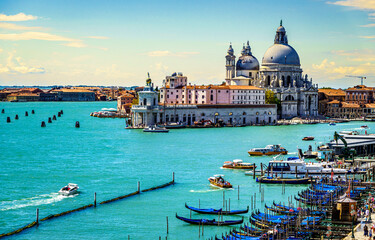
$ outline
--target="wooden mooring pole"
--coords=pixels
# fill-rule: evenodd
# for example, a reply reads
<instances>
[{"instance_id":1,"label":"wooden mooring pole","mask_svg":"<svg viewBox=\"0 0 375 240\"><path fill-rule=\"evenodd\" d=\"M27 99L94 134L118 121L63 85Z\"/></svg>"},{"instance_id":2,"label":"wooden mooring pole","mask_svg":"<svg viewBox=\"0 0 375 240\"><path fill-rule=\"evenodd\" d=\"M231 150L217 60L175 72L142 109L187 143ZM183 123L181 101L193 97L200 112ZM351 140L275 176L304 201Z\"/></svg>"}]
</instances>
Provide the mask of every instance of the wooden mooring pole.
<instances>
[{"instance_id":1,"label":"wooden mooring pole","mask_svg":"<svg viewBox=\"0 0 375 240\"><path fill-rule=\"evenodd\" d=\"M256 164L254 162L253 167L253 179L255 179L255 172Z\"/></svg>"},{"instance_id":2,"label":"wooden mooring pole","mask_svg":"<svg viewBox=\"0 0 375 240\"><path fill-rule=\"evenodd\" d=\"M140 181L138 181L138 190L137 190L139 194L140 192Z\"/></svg>"},{"instance_id":3,"label":"wooden mooring pole","mask_svg":"<svg viewBox=\"0 0 375 240\"><path fill-rule=\"evenodd\" d=\"M240 186L238 184L238 200L240 200Z\"/></svg>"},{"instance_id":4,"label":"wooden mooring pole","mask_svg":"<svg viewBox=\"0 0 375 240\"><path fill-rule=\"evenodd\" d=\"M173 172L173 179L172 180L174 184L175 181L175 172Z\"/></svg>"},{"instance_id":5,"label":"wooden mooring pole","mask_svg":"<svg viewBox=\"0 0 375 240\"><path fill-rule=\"evenodd\" d=\"M36 224L39 224L39 208L37 208L36 211Z\"/></svg>"},{"instance_id":6,"label":"wooden mooring pole","mask_svg":"<svg viewBox=\"0 0 375 240\"><path fill-rule=\"evenodd\" d=\"M166 216L167 232L168 235L169 233L169 227L168 220L168 216Z\"/></svg>"},{"instance_id":7,"label":"wooden mooring pole","mask_svg":"<svg viewBox=\"0 0 375 240\"><path fill-rule=\"evenodd\" d=\"M96 207L96 191L94 194L94 207Z\"/></svg>"}]
</instances>

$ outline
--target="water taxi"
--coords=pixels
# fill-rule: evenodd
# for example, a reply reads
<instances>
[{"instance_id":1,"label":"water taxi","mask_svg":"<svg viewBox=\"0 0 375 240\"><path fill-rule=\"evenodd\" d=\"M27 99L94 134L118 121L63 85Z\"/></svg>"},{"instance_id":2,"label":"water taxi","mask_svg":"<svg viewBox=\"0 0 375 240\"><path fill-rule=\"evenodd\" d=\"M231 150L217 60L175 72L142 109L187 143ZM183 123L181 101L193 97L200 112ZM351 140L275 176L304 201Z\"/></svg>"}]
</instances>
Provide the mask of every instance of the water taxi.
<instances>
[{"instance_id":1,"label":"water taxi","mask_svg":"<svg viewBox=\"0 0 375 240\"><path fill-rule=\"evenodd\" d=\"M211 185L215 187L224 188L232 188L232 185L227 181L225 181L224 176L225 175L213 175L215 176L211 177L208 179Z\"/></svg>"},{"instance_id":2,"label":"water taxi","mask_svg":"<svg viewBox=\"0 0 375 240\"><path fill-rule=\"evenodd\" d=\"M248 152L250 156L254 156L271 155L276 155L281 154L285 155L289 152L287 150L279 145L268 145L264 148L254 148L249 150Z\"/></svg>"},{"instance_id":3,"label":"water taxi","mask_svg":"<svg viewBox=\"0 0 375 240\"><path fill-rule=\"evenodd\" d=\"M142 131L144 132L148 132L163 133L168 133L169 131L168 129L164 128L162 128L154 126L150 126L146 128Z\"/></svg>"},{"instance_id":4,"label":"water taxi","mask_svg":"<svg viewBox=\"0 0 375 240\"><path fill-rule=\"evenodd\" d=\"M223 167L223 168L238 169L254 169L254 164L250 163L244 163L243 160L239 159L234 159L236 160L224 162ZM255 167L256 169L256 166Z\"/></svg>"},{"instance_id":5,"label":"water taxi","mask_svg":"<svg viewBox=\"0 0 375 240\"><path fill-rule=\"evenodd\" d=\"M59 190L61 191L57 192L61 195L68 196L68 195L72 195L77 193L79 188L77 184L71 183L70 183L66 186L65 186Z\"/></svg>"},{"instance_id":6,"label":"water taxi","mask_svg":"<svg viewBox=\"0 0 375 240\"><path fill-rule=\"evenodd\" d=\"M312 136L309 136L305 137L301 140L306 141L310 141L314 140L314 137Z\"/></svg>"}]
</instances>

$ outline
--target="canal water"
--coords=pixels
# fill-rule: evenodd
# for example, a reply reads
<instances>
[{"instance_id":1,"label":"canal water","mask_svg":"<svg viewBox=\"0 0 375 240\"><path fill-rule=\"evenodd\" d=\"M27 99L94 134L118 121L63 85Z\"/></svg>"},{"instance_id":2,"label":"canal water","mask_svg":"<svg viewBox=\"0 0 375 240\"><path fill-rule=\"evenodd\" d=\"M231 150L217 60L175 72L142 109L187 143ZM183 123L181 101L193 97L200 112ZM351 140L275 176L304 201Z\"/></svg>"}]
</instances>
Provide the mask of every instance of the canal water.
<instances>
[{"instance_id":1,"label":"canal water","mask_svg":"<svg viewBox=\"0 0 375 240\"><path fill-rule=\"evenodd\" d=\"M187 224L175 218L176 213L189 218L190 213L184 206L185 202L195 207L208 208L219 208L223 206L223 191L211 187L207 179L214 174L223 174L234 186L234 190L225 190L225 197L230 204L230 209L245 209L250 203L250 198L256 194L257 208L263 209L265 203L271 204L273 200L280 202L287 202L289 197L307 186L286 186L286 193L282 194L281 185L263 185L265 202L261 203L259 186L251 176L244 175L244 171L221 169L222 162L238 159L257 164L268 162L272 157L249 157L247 151L254 147L263 147L269 144L282 144L289 152L289 156L295 156L298 147L307 150L309 144L316 145L332 138L334 131L352 130L360 127L364 122L341 123L331 127L327 124L228 128L194 129L175 129L166 134L144 133L140 130L126 130L124 119L101 119L88 116L92 112L105 108L116 107L116 102L105 102L79 103L75 102L21 103L0 103L0 109L5 109L5 113L0 115L0 178L1 188L0 195L0 233L8 232L34 221L36 208L40 208L40 218L92 203L96 191L98 202L136 191L139 180L143 189L171 181L173 171L176 175L176 184L167 188L138 195L133 197L43 222L39 226L10 237L12 239L122 239L157 239L167 237L166 217L170 218L168 239L198 239L198 226ZM72 197L62 197L57 194L58 190L68 183L77 183L80 187L80 194ZM229 227L206 226L203 239L231 230ZM47 123L49 117L56 115L61 109L65 113L53 123ZM315 141L309 142L300 141L304 136L315 136ZM218 218L215 216L204 216L193 213L192 218ZM230 216L223 219L241 219L241 216ZM75 128L75 121L80 121L81 128ZM6 116L11 116L11 123L6 123ZM42 120L48 125L44 128L40 127ZM371 129L375 124L366 123ZM19 120L15 120L15 114L19 114ZM245 223L250 215L245 214ZM238 200L238 185L239 189L240 200ZM30 115L25 118L25 111Z\"/></svg>"}]
</instances>

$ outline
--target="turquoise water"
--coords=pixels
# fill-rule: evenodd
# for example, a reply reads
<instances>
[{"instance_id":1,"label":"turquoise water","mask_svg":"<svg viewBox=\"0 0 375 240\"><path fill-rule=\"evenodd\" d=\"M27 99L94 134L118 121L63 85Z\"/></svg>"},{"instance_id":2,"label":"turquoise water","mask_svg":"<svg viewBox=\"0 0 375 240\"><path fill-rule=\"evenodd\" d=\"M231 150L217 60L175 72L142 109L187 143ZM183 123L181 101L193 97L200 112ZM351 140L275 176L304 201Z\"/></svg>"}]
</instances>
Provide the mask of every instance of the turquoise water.
<instances>
[{"instance_id":1,"label":"turquoise water","mask_svg":"<svg viewBox=\"0 0 375 240\"><path fill-rule=\"evenodd\" d=\"M182 129L172 130L167 134L144 133L140 130L125 130L125 119L101 119L88 116L90 112L116 106L116 102L72 103L0 103L0 110L5 108L5 114L0 114L0 181L2 189L0 193L0 233L11 231L35 220L35 210L39 207L41 217L79 207L93 202L94 191L98 202L136 191L139 180L142 189L165 183L172 180L172 172L176 172L176 185L156 191L145 193L109 204L86 210L41 223L37 228L33 228L9 239L60 239L68 237L72 239L128 239L157 239L166 236L166 217L169 216L169 230L168 239L198 239L198 226L190 225L180 221L173 216L177 213L188 218L190 213L184 206L185 202L193 206L210 207L218 208L223 206L223 191L210 187L207 178L215 174L225 174L226 178L236 187L232 190L225 190L226 199L231 199L231 209L242 209L249 205L251 197L257 193L257 207L263 207L264 203L260 203L259 185L249 176L244 175L244 171L223 169L219 168L223 162L239 158L256 164L268 162L272 157L248 157L247 150L253 147L263 147L269 144L281 144L288 149L291 154L296 153L297 146L307 149L308 145L328 141L336 130L347 130L361 127L362 122L345 123L331 126L327 124L205 129ZM265 193L265 204L274 200L287 202L289 196L304 188L300 186L287 186L284 196L279 185L263 185ZM57 195L57 191L69 182L76 183L80 186L81 193L73 197L62 197ZM230 227L204 227L204 239L228 231ZM40 127L41 121L46 121L60 110L64 111L63 116L44 128ZM301 138L312 135L316 137L314 142L302 142ZM81 128L74 128L76 120L80 122ZM11 116L12 123L6 123L6 116ZM227 219L240 219L239 215L224 218ZM19 115L20 120L14 120L15 113ZM240 185L240 200L236 199ZM25 118L25 111L29 111L29 116ZM35 115L30 114L32 109L36 111ZM193 213L193 218L201 216ZM374 124L366 123L371 128Z\"/></svg>"}]
</instances>

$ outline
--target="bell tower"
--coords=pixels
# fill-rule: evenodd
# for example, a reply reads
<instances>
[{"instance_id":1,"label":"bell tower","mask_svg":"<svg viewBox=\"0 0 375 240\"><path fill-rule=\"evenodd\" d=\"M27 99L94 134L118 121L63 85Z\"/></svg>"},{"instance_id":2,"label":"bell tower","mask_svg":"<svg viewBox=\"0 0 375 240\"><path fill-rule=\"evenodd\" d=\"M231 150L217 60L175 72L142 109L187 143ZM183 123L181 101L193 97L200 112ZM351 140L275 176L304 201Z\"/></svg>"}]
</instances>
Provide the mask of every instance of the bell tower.
<instances>
[{"instance_id":1,"label":"bell tower","mask_svg":"<svg viewBox=\"0 0 375 240\"><path fill-rule=\"evenodd\" d=\"M230 44L229 48L227 52L226 59L226 81L227 85L230 85L230 81L235 77L235 58L234 51L231 44Z\"/></svg>"}]
</instances>

